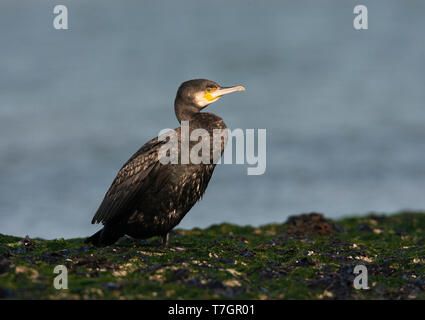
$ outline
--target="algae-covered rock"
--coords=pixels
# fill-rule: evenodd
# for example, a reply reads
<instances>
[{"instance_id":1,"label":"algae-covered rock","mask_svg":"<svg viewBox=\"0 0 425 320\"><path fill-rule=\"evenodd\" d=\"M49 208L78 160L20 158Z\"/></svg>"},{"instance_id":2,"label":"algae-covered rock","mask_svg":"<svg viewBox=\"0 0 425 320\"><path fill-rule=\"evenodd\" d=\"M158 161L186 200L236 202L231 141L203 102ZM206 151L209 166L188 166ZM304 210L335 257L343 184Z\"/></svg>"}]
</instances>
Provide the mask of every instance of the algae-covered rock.
<instances>
[{"instance_id":1,"label":"algae-covered rock","mask_svg":"<svg viewBox=\"0 0 425 320\"><path fill-rule=\"evenodd\" d=\"M85 244L83 239L65 239L46 240L0 235L0 299L270 299L425 299L425 214L420 212L391 215L374 215L341 219L335 222L315 213L291 217L286 223L265 225L260 227L240 226L229 224L214 225L206 229L176 230L171 234L171 248L162 248L159 237L143 241L124 238L113 246L98 248ZM367 289L355 289L354 284L355 277L366 275L355 271L357 265L365 265L367 272ZM67 289L56 289L55 284L62 283L65 276Z\"/></svg>"},{"instance_id":2,"label":"algae-covered rock","mask_svg":"<svg viewBox=\"0 0 425 320\"><path fill-rule=\"evenodd\" d=\"M343 227L334 222L328 220L324 218L323 214L317 213L310 213L308 214L302 214L298 216L293 216L289 217L286 223L289 227L286 231L288 234L305 235L319 235L323 236L345 231Z\"/></svg>"}]
</instances>

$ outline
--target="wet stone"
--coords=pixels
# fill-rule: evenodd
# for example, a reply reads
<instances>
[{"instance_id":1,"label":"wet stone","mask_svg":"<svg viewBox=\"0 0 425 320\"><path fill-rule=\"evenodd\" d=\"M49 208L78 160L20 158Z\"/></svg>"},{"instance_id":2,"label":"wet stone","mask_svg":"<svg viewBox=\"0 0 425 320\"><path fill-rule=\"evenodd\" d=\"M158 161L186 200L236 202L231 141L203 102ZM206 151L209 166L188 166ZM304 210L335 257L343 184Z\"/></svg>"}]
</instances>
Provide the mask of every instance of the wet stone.
<instances>
[{"instance_id":1,"label":"wet stone","mask_svg":"<svg viewBox=\"0 0 425 320\"><path fill-rule=\"evenodd\" d=\"M373 232L373 230L370 226L365 224L360 224L362 225L357 226L357 230L361 231L362 232Z\"/></svg>"},{"instance_id":2,"label":"wet stone","mask_svg":"<svg viewBox=\"0 0 425 320\"><path fill-rule=\"evenodd\" d=\"M235 264L235 260L228 258L219 258L218 261L225 264Z\"/></svg>"},{"instance_id":3,"label":"wet stone","mask_svg":"<svg viewBox=\"0 0 425 320\"><path fill-rule=\"evenodd\" d=\"M13 298L13 293L9 288L1 287L0 288L0 299L8 299Z\"/></svg>"},{"instance_id":4,"label":"wet stone","mask_svg":"<svg viewBox=\"0 0 425 320\"><path fill-rule=\"evenodd\" d=\"M171 282L176 281L182 280L186 279L189 275L189 270L185 269L177 269L179 270L175 270L170 280Z\"/></svg>"},{"instance_id":5,"label":"wet stone","mask_svg":"<svg viewBox=\"0 0 425 320\"><path fill-rule=\"evenodd\" d=\"M323 214L313 212L308 214L303 214L296 216L290 216L284 224L290 226L286 231L287 234L302 236L311 235L318 235L322 236L329 235L336 233L345 232L344 228L335 223L328 220L324 218Z\"/></svg>"},{"instance_id":6,"label":"wet stone","mask_svg":"<svg viewBox=\"0 0 425 320\"><path fill-rule=\"evenodd\" d=\"M0 258L0 275L6 273L10 270L11 261L9 259L5 258Z\"/></svg>"},{"instance_id":7,"label":"wet stone","mask_svg":"<svg viewBox=\"0 0 425 320\"><path fill-rule=\"evenodd\" d=\"M104 283L103 286L104 287L109 290L117 290L121 289L121 285L118 284L113 282L106 282L108 283Z\"/></svg>"}]
</instances>

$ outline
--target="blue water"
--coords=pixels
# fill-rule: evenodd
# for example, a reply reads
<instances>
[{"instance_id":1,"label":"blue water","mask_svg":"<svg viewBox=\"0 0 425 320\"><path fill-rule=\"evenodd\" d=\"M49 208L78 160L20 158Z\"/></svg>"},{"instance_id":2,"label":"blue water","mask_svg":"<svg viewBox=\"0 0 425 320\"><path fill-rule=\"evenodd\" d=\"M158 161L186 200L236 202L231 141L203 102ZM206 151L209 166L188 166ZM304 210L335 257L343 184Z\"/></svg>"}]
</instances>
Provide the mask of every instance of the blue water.
<instances>
[{"instance_id":1,"label":"blue water","mask_svg":"<svg viewBox=\"0 0 425 320\"><path fill-rule=\"evenodd\" d=\"M179 226L186 228L224 222L256 225L287 220L287 215L319 210L329 217L425 208L425 36L424 1L327 1L323 0L271 1L222 0L210 1L77 1L3 0L0 5L0 233L47 238L85 236L100 228L90 225L90 220L121 165L145 142L158 134L161 129L177 126L172 103L179 83L189 79L205 77L225 85L243 84L248 91L223 98L210 107L210 111L222 116L229 128L267 128L267 170L263 176L246 176L246 165L224 165L217 167L203 200L194 207ZM355 31L352 25L353 7L358 4L367 4L369 11L369 31ZM53 7L57 4L68 5L70 31L53 30Z\"/></svg>"}]
</instances>

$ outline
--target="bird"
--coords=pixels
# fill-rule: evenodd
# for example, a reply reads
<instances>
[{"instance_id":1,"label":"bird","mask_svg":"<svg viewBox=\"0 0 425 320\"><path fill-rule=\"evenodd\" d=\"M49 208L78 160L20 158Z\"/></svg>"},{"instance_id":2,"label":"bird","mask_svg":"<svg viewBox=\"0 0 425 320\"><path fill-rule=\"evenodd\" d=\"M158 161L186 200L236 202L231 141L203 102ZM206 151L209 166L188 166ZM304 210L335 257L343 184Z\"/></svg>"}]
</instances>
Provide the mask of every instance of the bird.
<instances>
[{"instance_id":1,"label":"bird","mask_svg":"<svg viewBox=\"0 0 425 320\"><path fill-rule=\"evenodd\" d=\"M186 164L182 161L184 149L179 145L188 138L183 134L183 124L188 125L190 135L195 129L202 129L212 136L215 130L226 132L227 128L222 118L212 113L200 111L217 101L223 96L238 91L245 91L245 87L240 85L228 87L222 87L213 81L205 79L193 79L182 83L179 87L174 102L174 111L180 126L174 129L179 143L177 151L179 160L177 163L161 161L161 148L166 146L167 139L163 139L159 136L147 142L122 166L105 195L91 222L103 224L103 228L91 236L87 238L85 242L98 246L110 246L126 235L136 239L146 239L156 236L160 236L164 247L169 247L169 236L170 232L202 197L209 183L217 162L198 163L190 159ZM219 144L212 148L218 152L218 158L222 157L228 136L224 134ZM193 150L195 143L189 140L189 150ZM171 150L166 155L170 155Z\"/></svg>"}]
</instances>

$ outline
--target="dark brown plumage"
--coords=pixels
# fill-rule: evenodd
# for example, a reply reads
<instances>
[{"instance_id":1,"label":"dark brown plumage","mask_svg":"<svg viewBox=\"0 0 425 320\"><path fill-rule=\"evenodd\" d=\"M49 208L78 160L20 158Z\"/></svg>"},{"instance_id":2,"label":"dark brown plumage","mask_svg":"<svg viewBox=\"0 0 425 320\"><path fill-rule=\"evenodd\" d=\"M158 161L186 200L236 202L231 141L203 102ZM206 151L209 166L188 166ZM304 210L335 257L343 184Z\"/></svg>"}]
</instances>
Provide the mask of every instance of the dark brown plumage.
<instances>
[{"instance_id":1,"label":"dark brown plumage","mask_svg":"<svg viewBox=\"0 0 425 320\"><path fill-rule=\"evenodd\" d=\"M85 241L98 245L111 245L121 237L127 235L139 239L144 239L158 235L162 236L164 245L168 245L168 235L170 230L176 226L193 206L202 196L207 187L215 167L215 163L201 164L190 163L186 164L180 164L181 149L180 144L182 139L181 127L175 129L178 137L178 144L179 164L164 164L159 161L158 151L168 141L160 141L157 137L145 144L123 165L106 194L91 223L102 223L104 227ZM201 79L184 82L178 90L175 101L175 112L179 122L188 121L189 125L189 132L199 128L206 129L212 138L214 129L226 129L225 124L221 118L211 113L199 112L205 107L223 95L231 92L245 90L241 86L226 88L221 87L213 81ZM224 150L225 142L225 137L218 147L221 156ZM192 148L197 142L190 142L188 147Z\"/></svg>"}]
</instances>

